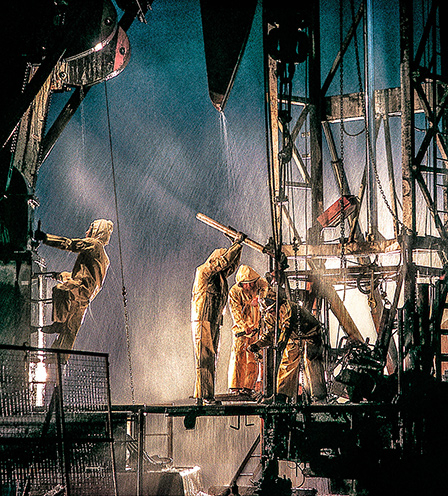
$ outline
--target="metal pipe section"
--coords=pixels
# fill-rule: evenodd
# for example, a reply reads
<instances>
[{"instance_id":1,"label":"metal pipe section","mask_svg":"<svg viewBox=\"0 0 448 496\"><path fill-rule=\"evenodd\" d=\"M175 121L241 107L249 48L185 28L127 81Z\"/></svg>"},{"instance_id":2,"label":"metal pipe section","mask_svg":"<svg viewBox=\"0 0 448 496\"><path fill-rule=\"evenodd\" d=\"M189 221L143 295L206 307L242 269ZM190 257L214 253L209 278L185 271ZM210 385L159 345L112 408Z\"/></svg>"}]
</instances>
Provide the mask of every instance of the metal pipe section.
<instances>
[{"instance_id":1,"label":"metal pipe section","mask_svg":"<svg viewBox=\"0 0 448 496\"><path fill-rule=\"evenodd\" d=\"M57 361L56 374L56 385L53 394L56 400L55 403L56 428L59 442L58 444L61 463L61 472L63 475L66 496L70 496L71 492L70 483L70 461L66 451L65 428L65 421L63 400L62 377L62 365L61 354L57 352L56 357Z\"/></svg>"},{"instance_id":2,"label":"metal pipe section","mask_svg":"<svg viewBox=\"0 0 448 496\"><path fill-rule=\"evenodd\" d=\"M413 115L414 111L413 98L413 91L411 82L413 34L412 33L412 8L406 0L400 0L400 31L401 55L400 68L401 90L401 137L402 159L402 178L403 224L411 231L415 231L416 220L415 207L415 181L412 172L412 168L415 150L413 128Z\"/></svg>"},{"instance_id":3,"label":"metal pipe section","mask_svg":"<svg viewBox=\"0 0 448 496\"><path fill-rule=\"evenodd\" d=\"M416 217L415 178L413 172L415 150L414 137L414 94L412 85L413 33L412 23L413 15L412 5L406 0L400 0L400 50L401 54L400 67L401 93L401 138L402 160L402 193L403 215L403 225L406 231L402 233L402 245L404 277L404 303L415 302L416 281L413 266L413 250L416 227ZM407 333L406 325L403 333Z\"/></svg>"},{"instance_id":4,"label":"metal pipe section","mask_svg":"<svg viewBox=\"0 0 448 496\"><path fill-rule=\"evenodd\" d=\"M404 361L404 347L403 349L404 341L404 331L403 333L404 325L404 313L403 308L399 308L397 313L397 317L398 343L398 356L397 379L397 385L398 389L397 392L400 397L403 392L402 382L404 369L403 363Z\"/></svg>"},{"instance_id":5,"label":"metal pipe section","mask_svg":"<svg viewBox=\"0 0 448 496\"><path fill-rule=\"evenodd\" d=\"M364 54L365 62L364 66L365 74L365 95L366 125L368 132L366 132L366 157L367 169L368 203L367 215L368 229L368 238L375 239L378 229L377 192L376 186L375 167L376 153L375 140L373 138L375 126L374 111L374 65L373 46L374 42L373 29L373 4L372 0L366 0L366 7L364 11Z\"/></svg>"},{"instance_id":6,"label":"metal pipe section","mask_svg":"<svg viewBox=\"0 0 448 496\"><path fill-rule=\"evenodd\" d=\"M143 454L144 450L145 428L145 415L141 408L138 412L138 437L137 468L137 485L136 492L137 496L143 496Z\"/></svg>"},{"instance_id":7,"label":"metal pipe section","mask_svg":"<svg viewBox=\"0 0 448 496\"><path fill-rule=\"evenodd\" d=\"M107 431L109 439L110 445L111 459L112 471L112 475L114 487L114 492L115 496L118 496L117 478L114 445L112 420L111 409L112 411L111 395L110 384L109 361L107 356L106 358L106 370L107 392Z\"/></svg>"},{"instance_id":8,"label":"metal pipe section","mask_svg":"<svg viewBox=\"0 0 448 496\"><path fill-rule=\"evenodd\" d=\"M312 244L319 244L321 227L317 219L323 212L323 172L322 149L322 100L321 83L320 30L319 6L320 2L316 0L310 3L310 17L311 21L310 32L311 48L309 58L309 81L308 85L309 101L310 151L311 199L311 204L312 226L310 240Z\"/></svg>"}]
</instances>

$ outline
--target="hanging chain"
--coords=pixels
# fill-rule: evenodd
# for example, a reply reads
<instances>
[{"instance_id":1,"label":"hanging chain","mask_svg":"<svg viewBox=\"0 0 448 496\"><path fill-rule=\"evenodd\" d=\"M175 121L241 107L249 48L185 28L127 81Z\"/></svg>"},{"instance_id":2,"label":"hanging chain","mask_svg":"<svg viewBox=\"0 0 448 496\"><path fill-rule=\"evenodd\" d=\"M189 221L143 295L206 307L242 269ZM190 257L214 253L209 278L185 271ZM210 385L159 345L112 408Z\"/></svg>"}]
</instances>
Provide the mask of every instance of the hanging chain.
<instances>
[{"instance_id":1,"label":"hanging chain","mask_svg":"<svg viewBox=\"0 0 448 496\"><path fill-rule=\"evenodd\" d=\"M340 65L340 161L342 168L344 165L344 107L343 96L344 74L344 68L343 57L342 55ZM339 203L340 209L340 233L341 255L340 257L341 261L341 269L346 268L345 243L345 218L344 214L343 191L342 186L340 193L341 195ZM340 48L343 44L343 13L342 0L340 0Z\"/></svg>"},{"instance_id":2,"label":"hanging chain","mask_svg":"<svg viewBox=\"0 0 448 496\"><path fill-rule=\"evenodd\" d=\"M347 260L345 250L345 225L344 204L343 197L341 197L339 201L340 213L340 234L341 252L340 256L341 262L341 269L345 268L347 264Z\"/></svg>"},{"instance_id":3,"label":"hanging chain","mask_svg":"<svg viewBox=\"0 0 448 496\"><path fill-rule=\"evenodd\" d=\"M394 212L385 194L378 172L376 160L373 154L373 150L371 140L371 135L369 127L367 124L367 114L365 98L361 98L362 111L365 124L366 137L370 162L372 163L375 179L382 198L387 209L393 218L402 228L406 232L411 233L411 231L398 217ZM354 36L355 58L356 60L358 81L360 93L364 94L361 74L359 50L357 35L355 29ZM354 1L350 0L352 19L354 23L355 18Z\"/></svg>"},{"instance_id":4,"label":"hanging chain","mask_svg":"<svg viewBox=\"0 0 448 496\"><path fill-rule=\"evenodd\" d=\"M135 405L135 392L134 387L133 372L131 354L131 347L130 334L129 319L127 307L127 292L125 287L123 284L122 291L123 305L124 313L125 329L127 349L128 364L129 368L130 384L132 404Z\"/></svg>"},{"instance_id":5,"label":"hanging chain","mask_svg":"<svg viewBox=\"0 0 448 496\"><path fill-rule=\"evenodd\" d=\"M302 401L306 404L308 404L308 399L306 393L304 379L304 362L305 358L304 353L304 348L302 336L302 315L301 308L298 303L296 308L297 314L297 333L299 338L297 344L298 348L299 348L298 352L300 359L297 373L299 378L300 383L299 384L302 389ZM302 380L300 381L300 377Z\"/></svg>"},{"instance_id":6,"label":"hanging chain","mask_svg":"<svg viewBox=\"0 0 448 496\"><path fill-rule=\"evenodd\" d=\"M295 236L293 239L294 260L295 279L296 283L295 285L296 287L295 302L298 303L299 299L299 278L298 257L298 248L299 244L297 239Z\"/></svg>"},{"instance_id":7,"label":"hanging chain","mask_svg":"<svg viewBox=\"0 0 448 496\"><path fill-rule=\"evenodd\" d=\"M381 283L378 287L382 300L383 298L384 306L391 306L391 303L389 299L388 298L387 292L383 287Z\"/></svg>"},{"instance_id":8,"label":"hanging chain","mask_svg":"<svg viewBox=\"0 0 448 496\"><path fill-rule=\"evenodd\" d=\"M123 306L125 327L127 348L128 363L129 367L130 384L132 404L135 405L135 394L133 376L132 362L131 358L130 333L129 319L127 307L127 293L124 280L124 274L122 249L119 220L117 193L116 182L115 169L113 157L112 138L109 109L109 105L106 80L104 83L106 104L106 108L109 137L109 142L111 158L111 163L113 182L113 188L115 205L117 230L119 253L122 288Z\"/></svg>"},{"instance_id":9,"label":"hanging chain","mask_svg":"<svg viewBox=\"0 0 448 496\"><path fill-rule=\"evenodd\" d=\"M344 154L344 126L343 115L344 111L343 92L344 70L344 59L342 54L340 64L340 138L340 159L341 166L343 166ZM345 228L344 223L345 221L343 217L343 206L340 202L341 209L340 230L341 256L340 257L340 264L341 272L343 271L345 263L345 246L344 239L345 235L344 230ZM343 0L339 0L339 43L340 49L343 45ZM340 321L337 328L336 342L339 343L339 337L342 327ZM343 284L344 291L342 300L345 300L346 293L345 276L344 277L344 286ZM341 187L340 193L341 197L343 192ZM340 201L342 203L342 197Z\"/></svg>"}]
</instances>

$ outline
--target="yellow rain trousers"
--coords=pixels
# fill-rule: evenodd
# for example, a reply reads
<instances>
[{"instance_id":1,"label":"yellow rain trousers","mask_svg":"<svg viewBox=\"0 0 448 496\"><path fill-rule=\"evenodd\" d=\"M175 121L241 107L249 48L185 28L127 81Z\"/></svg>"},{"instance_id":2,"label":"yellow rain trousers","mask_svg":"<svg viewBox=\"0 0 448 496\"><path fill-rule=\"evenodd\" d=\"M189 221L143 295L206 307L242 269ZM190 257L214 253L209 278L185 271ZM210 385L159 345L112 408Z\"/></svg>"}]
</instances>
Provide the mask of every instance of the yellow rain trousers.
<instances>
[{"instance_id":1,"label":"yellow rain trousers","mask_svg":"<svg viewBox=\"0 0 448 496\"><path fill-rule=\"evenodd\" d=\"M228 389L243 389L254 390L259 373L259 364L253 353L247 352L247 347L258 339L259 335L260 313L257 298L265 298L268 288L268 284L266 280L260 277L258 273L247 265L240 265L235 278L236 282L229 291L229 307L234 324L232 328L232 345L228 371ZM242 288L242 283L253 283L252 287L246 290ZM238 335L244 332L246 335Z\"/></svg>"},{"instance_id":2,"label":"yellow rain trousers","mask_svg":"<svg viewBox=\"0 0 448 496\"><path fill-rule=\"evenodd\" d=\"M304 390L312 401L322 400L326 398L327 393L322 356L322 344L320 324L314 316L304 308L291 301L287 300L280 305L279 316L279 349L284 348L278 368L277 383L277 392L296 399L298 392L300 367L303 362ZM271 346L273 342L275 318L272 314L266 314L265 319L265 331L257 343L259 347Z\"/></svg>"},{"instance_id":3,"label":"yellow rain trousers","mask_svg":"<svg viewBox=\"0 0 448 496\"><path fill-rule=\"evenodd\" d=\"M104 248L108 243L113 230L113 222L106 220L100 219L93 222L86 234L86 238L74 239L47 234L44 243L57 248L78 253L72 272L62 272L58 278L62 281L53 288L53 320L52 329L59 334L52 347L56 349L72 349L79 329L82 324L85 313L89 304L99 292L103 284L110 262Z\"/></svg>"}]
</instances>

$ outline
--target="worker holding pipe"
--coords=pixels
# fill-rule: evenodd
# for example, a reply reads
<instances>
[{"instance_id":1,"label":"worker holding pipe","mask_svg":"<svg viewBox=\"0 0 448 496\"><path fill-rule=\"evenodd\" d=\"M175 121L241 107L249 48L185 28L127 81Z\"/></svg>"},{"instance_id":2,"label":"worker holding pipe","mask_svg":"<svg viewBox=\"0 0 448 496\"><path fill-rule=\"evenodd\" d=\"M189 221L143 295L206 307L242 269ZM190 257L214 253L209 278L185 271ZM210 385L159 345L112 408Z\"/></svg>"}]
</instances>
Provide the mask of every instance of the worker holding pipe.
<instances>
[{"instance_id":1,"label":"worker holding pipe","mask_svg":"<svg viewBox=\"0 0 448 496\"><path fill-rule=\"evenodd\" d=\"M198 405L216 403L215 396L215 379L221 328L224 308L227 302L228 292L227 278L234 273L239 263L242 249L242 244L246 236L241 233L237 233L231 246L227 249L222 248L214 250L204 263L196 269L195 278L192 291L191 314L192 329L196 367L196 377L194 393Z\"/></svg>"}]
</instances>

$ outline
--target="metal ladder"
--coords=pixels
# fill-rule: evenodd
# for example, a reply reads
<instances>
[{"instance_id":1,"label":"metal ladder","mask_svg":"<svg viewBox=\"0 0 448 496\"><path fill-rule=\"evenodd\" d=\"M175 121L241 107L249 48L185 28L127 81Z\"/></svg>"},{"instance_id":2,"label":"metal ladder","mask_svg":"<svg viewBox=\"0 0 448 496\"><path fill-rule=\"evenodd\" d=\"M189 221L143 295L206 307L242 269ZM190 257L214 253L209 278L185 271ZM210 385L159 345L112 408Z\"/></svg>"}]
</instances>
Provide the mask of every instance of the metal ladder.
<instances>
[{"instance_id":1,"label":"metal ladder","mask_svg":"<svg viewBox=\"0 0 448 496\"><path fill-rule=\"evenodd\" d=\"M256 477L259 471L261 471L261 453L255 453L260 444L261 437L259 433L257 437L254 441L240 465L234 475L229 485L229 491L232 491L232 488L238 487L238 483L242 477L247 477L252 478ZM255 468L250 471L245 472L245 469L247 469L250 461L255 458L258 458L258 463ZM225 494L233 494L228 492ZM258 467L258 471L256 470Z\"/></svg>"}]
</instances>

